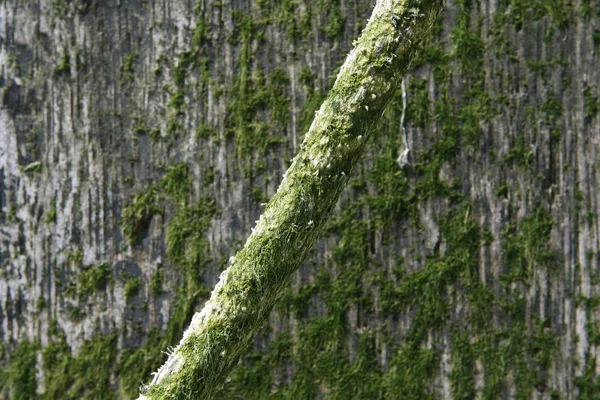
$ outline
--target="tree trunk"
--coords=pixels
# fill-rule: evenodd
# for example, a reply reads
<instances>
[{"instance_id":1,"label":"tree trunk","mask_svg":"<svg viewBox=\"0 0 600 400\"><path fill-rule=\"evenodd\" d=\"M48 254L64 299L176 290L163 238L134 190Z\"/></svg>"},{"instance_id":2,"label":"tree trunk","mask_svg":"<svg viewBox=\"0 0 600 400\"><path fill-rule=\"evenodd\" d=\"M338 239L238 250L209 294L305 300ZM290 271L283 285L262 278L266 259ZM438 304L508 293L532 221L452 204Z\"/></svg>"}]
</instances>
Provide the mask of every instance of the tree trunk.
<instances>
[{"instance_id":1,"label":"tree trunk","mask_svg":"<svg viewBox=\"0 0 600 400\"><path fill-rule=\"evenodd\" d=\"M141 398L162 398L175 399L190 398L209 399L238 361L239 357L249 346L289 282L291 276L299 267L320 232L362 153L375 124L398 87L422 38L435 22L442 9L443 0L379 0L376 5L370 20L345 62L329 95L317 113L298 154L285 174L276 195L272 198L242 250L231 259L203 310L195 315L182 340L156 374L150 385L143 387Z\"/></svg>"}]
</instances>

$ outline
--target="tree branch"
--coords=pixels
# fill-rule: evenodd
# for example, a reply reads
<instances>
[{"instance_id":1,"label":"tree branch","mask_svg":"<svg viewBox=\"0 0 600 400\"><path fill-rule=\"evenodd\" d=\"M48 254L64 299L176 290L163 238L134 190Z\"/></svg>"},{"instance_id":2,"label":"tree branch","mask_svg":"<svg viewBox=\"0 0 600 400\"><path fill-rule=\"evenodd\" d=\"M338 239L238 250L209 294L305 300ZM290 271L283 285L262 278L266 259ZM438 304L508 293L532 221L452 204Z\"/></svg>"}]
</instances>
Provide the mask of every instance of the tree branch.
<instances>
[{"instance_id":1,"label":"tree branch","mask_svg":"<svg viewBox=\"0 0 600 400\"><path fill-rule=\"evenodd\" d=\"M314 119L298 154L285 174L276 195L271 199L244 247L231 261L201 312L195 314L180 343L155 375L150 385L143 388L140 399L210 399L252 341L290 281L290 277L299 267L315 241L364 150L366 142L385 107L399 86L421 41L441 12L443 0L379 0L367 25L342 67L334 85Z\"/></svg>"}]
</instances>

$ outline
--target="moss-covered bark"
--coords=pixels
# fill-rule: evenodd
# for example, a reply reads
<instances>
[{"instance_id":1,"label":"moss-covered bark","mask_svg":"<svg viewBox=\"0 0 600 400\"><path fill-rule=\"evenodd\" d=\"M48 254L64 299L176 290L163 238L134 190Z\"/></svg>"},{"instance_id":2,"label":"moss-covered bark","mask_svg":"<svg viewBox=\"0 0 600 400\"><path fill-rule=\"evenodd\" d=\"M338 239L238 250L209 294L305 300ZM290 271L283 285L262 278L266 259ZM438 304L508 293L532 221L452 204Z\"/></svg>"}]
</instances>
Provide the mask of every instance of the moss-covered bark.
<instances>
[{"instance_id":1,"label":"moss-covered bark","mask_svg":"<svg viewBox=\"0 0 600 400\"><path fill-rule=\"evenodd\" d=\"M442 9L442 0L382 0L377 3L370 20L341 69L333 88L317 113L299 153L286 173L277 193L270 201L243 249L230 262L230 266L222 275L203 311L195 315L179 346L173 351L166 363L158 372L149 386L144 388L141 398L210 398L247 347L288 284L291 275L300 265L328 217L362 152L375 123L400 84L400 79L407 71L412 57L418 49L420 40L431 27Z\"/></svg>"}]
</instances>

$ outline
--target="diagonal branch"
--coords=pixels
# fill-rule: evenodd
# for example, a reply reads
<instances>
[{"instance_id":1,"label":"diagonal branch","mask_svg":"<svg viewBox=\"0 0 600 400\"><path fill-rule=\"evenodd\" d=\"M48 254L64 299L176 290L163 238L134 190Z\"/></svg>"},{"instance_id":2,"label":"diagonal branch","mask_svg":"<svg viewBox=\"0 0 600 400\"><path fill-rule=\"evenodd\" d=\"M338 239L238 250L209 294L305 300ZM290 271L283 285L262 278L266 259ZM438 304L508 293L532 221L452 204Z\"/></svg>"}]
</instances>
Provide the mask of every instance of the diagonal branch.
<instances>
[{"instance_id":1,"label":"diagonal branch","mask_svg":"<svg viewBox=\"0 0 600 400\"><path fill-rule=\"evenodd\" d=\"M364 150L366 142L385 107L394 94L414 55L419 49L421 40L435 22L442 9L443 0L378 0L370 20L342 67L336 81L327 98L317 113L298 154L285 174L276 195L272 198L242 250L230 262L201 312L194 316L180 343L155 375L150 385L143 388L140 399L210 399L249 346L288 284L291 276L299 267L315 241Z\"/></svg>"}]
</instances>

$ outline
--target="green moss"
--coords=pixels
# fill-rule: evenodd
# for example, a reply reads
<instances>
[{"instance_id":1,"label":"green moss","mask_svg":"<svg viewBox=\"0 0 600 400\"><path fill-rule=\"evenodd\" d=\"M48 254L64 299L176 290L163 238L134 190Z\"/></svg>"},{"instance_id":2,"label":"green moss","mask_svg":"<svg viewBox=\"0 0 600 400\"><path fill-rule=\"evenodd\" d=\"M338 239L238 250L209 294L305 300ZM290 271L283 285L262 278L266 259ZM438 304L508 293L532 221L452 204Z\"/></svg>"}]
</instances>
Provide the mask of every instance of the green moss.
<instances>
[{"instance_id":1,"label":"green moss","mask_svg":"<svg viewBox=\"0 0 600 400\"><path fill-rule=\"evenodd\" d=\"M260 40L262 22L255 21L250 15L235 15L239 22L233 39L240 44L238 75L230 94L231 101L228 105L228 110L225 122L226 136L235 139L236 149L242 168L247 176L253 175L254 164L261 162L273 141L271 136L274 131L278 131L280 137L284 136L284 131L289 124L290 110L290 104L288 93L290 84L288 75L283 69L277 68L267 75L259 68L255 64L253 57L253 48L252 43ZM288 2L284 2L280 7L295 6Z\"/></svg>"},{"instance_id":2,"label":"green moss","mask_svg":"<svg viewBox=\"0 0 600 400\"><path fill-rule=\"evenodd\" d=\"M508 198L509 190L510 189L508 185L506 184L504 184L502 185L496 189L496 195L499 197L504 198Z\"/></svg>"},{"instance_id":3,"label":"green moss","mask_svg":"<svg viewBox=\"0 0 600 400\"><path fill-rule=\"evenodd\" d=\"M142 282L141 282L140 278L136 277L130 277L125 280L124 290L125 298L128 299L138 294L142 286Z\"/></svg>"},{"instance_id":4,"label":"green moss","mask_svg":"<svg viewBox=\"0 0 600 400\"><path fill-rule=\"evenodd\" d=\"M508 10L517 30L522 29L524 21L530 20L537 21L544 18L548 18L552 24L560 29L566 29L569 24L569 20L573 17L570 15L572 12L572 5L570 1L560 0L535 0L531 1L517 0L511 0L510 5Z\"/></svg>"},{"instance_id":5,"label":"green moss","mask_svg":"<svg viewBox=\"0 0 600 400\"><path fill-rule=\"evenodd\" d=\"M600 29L595 29L592 34L592 41L595 49L597 49L599 46L600 48Z\"/></svg>"},{"instance_id":6,"label":"green moss","mask_svg":"<svg viewBox=\"0 0 600 400\"><path fill-rule=\"evenodd\" d=\"M215 200L203 198L190 205L191 177L186 163L180 163L169 166L163 178L148 187L142 194L138 195L131 207L139 211L131 215L151 215L147 211L167 209L170 220L166 227L166 247L169 260L177 266L182 273L169 321L164 332L155 329L151 331L144 345L136 349L124 349L117 367L121 397L130 397L137 393L140 383L144 380L164 362L164 350L176 344L190 320L198 303L208 295L209 291L202 282L202 271L208 260L208 242L204 235L217 211ZM154 296L158 296L164 291L163 284L164 279L161 270L156 270L149 283L150 291ZM126 279L126 296L129 287L139 290L143 284L138 278Z\"/></svg>"},{"instance_id":7,"label":"green moss","mask_svg":"<svg viewBox=\"0 0 600 400\"><path fill-rule=\"evenodd\" d=\"M508 272L501 277L502 282L509 284L513 282L518 281L528 284L529 280L534 268L542 268L551 269L555 263L555 253L548 245L552 228L554 223L554 219L548 210L544 206L539 205L533 214L522 220L519 224L512 222L507 225L503 232L503 254L505 265L508 265Z\"/></svg>"},{"instance_id":8,"label":"green moss","mask_svg":"<svg viewBox=\"0 0 600 400\"><path fill-rule=\"evenodd\" d=\"M84 270L79 274L77 291L79 295L88 296L99 290L105 290L108 284L113 282L113 271L107 263L103 263Z\"/></svg>"},{"instance_id":9,"label":"green moss","mask_svg":"<svg viewBox=\"0 0 600 400\"><path fill-rule=\"evenodd\" d=\"M556 122L556 120L562 116L562 105L555 99L553 95L550 95L546 101L542 104L541 109L544 115L546 121L551 124Z\"/></svg>"},{"instance_id":10,"label":"green moss","mask_svg":"<svg viewBox=\"0 0 600 400\"><path fill-rule=\"evenodd\" d=\"M46 212L44 218L45 223L49 224L54 223L56 222L57 214L56 201L52 201L51 208L47 211Z\"/></svg>"},{"instance_id":11,"label":"green moss","mask_svg":"<svg viewBox=\"0 0 600 400\"><path fill-rule=\"evenodd\" d=\"M585 100L584 108L584 117L586 121L592 121L598 114L600 110L600 103L597 96L593 96L593 89L587 86L586 86L584 90L584 102Z\"/></svg>"},{"instance_id":12,"label":"green moss","mask_svg":"<svg viewBox=\"0 0 600 400\"><path fill-rule=\"evenodd\" d=\"M597 219L597 214L592 212L587 212L584 218L590 228L591 228L594 226Z\"/></svg>"},{"instance_id":13,"label":"green moss","mask_svg":"<svg viewBox=\"0 0 600 400\"><path fill-rule=\"evenodd\" d=\"M171 218L166 227L166 243L168 259L179 267L183 273L170 318L165 331L152 330L145 345L137 349L125 349L118 366L120 391L123 396L132 396L136 393L141 382L164 361L164 349L174 345L177 341L193 315L197 302L206 297L209 292L202 282L202 269L207 261L208 243L204 234L217 210L214 199L201 199L195 204L190 204L191 178L189 169L185 163L178 163L168 167L164 176L136 197L133 203L126 208L124 226L127 231L135 232L134 225L127 228L127 221L135 222L147 220L156 213L162 214L166 209ZM152 276L149 284L151 293L156 297L163 292L163 273L158 269ZM128 278L125 282L125 297L133 296L143 286L140 278Z\"/></svg>"},{"instance_id":14,"label":"green moss","mask_svg":"<svg viewBox=\"0 0 600 400\"><path fill-rule=\"evenodd\" d=\"M282 232L269 228L265 238L257 232L246 249L235 258L241 266L229 270L229 280L233 284L222 289L223 306L228 307L230 300L242 296L243 304L254 305L262 294L267 295L269 307L261 307L258 313L224 313L223 320L235 318L233 326L229 325L226 334L217 329L222 322L220 318L207 322L207 330L189 336L177 352L192 365L210 366L210 371L195 372L187 368L162 384L152 386L148 394L157 397L165 396L167 390L174 389L167 396L176 397L183 394L180 388L184 386L200 397L205 393L210 393L212 385L237 358L248 339L242 333L259 328L277 294L288 284L288 275L298 267L297 259L290 250L305 252L309 247L282 248L281 240L275 240L274 236L287 237L289 242L304 243L303 239L314 239L316 229L335 204L337 194L349 173L352 163L344 160L356 160L363 148L364 141L352 139L371 131L375 116L366 107L351 117L350 123L343 118L331 118L343 110L335 99L346 98L352 93L349 88L357 86L357 79L366 79L366 72L357 76L349 74L338 79L338 87L332 89L330 102L325 104L328 111L323 114L331 120L307 139L304 152L294 160L297 170L293 168L280 188L280 193L269 202L268 208L287 210L283 215L275 213L273 224L286 217ZM320 319L314 329L318 338L326 331L339 345L343 326L343 317L348 308L348 300L355 301L362 307L372 307L371 303L361 290L361 268L357 260L348 274L335 280L325 299L329 312L326 319ZM324 377L325 372L330 379L322 378L323 386L334 389L342 376L347 376L349 371L343 369L341 374L335 374L327 371L340 371L346 364L341 348L334 343L327 343L322 352L309 352L319 355L317 374ZM327 147L339 145L350 158L338 156L327 168L326 174L339 178L333 183L322 179L311 161L321 154L325 148L321 141L327 125L327 137L330 142ZM367 99L369 106L382 107L390 95L387 83L398 70L384 69L387 74L382 81L377 80L379 95ZM375 24L372 32L365 31L361 44L365 45L385 34L394 34L391 24ZM391 48L373 57L374 68L381 68L389 63ZM321 348L321 340L313 341L313 328L305 333L307 346ZM346 260L347 253L356 254L359 250L351 250L350 245L334 257ZM299 165L307 166L319 179L308 179L308 175ZM400 67L407 61L404 56L391 60ZM312 202L311 198L318 195L328 200ZM198 382L196 378L198 372L204 375L204 382ZM342 146L344 139L350 139L347 149ZM274 263L278 266L272 270L265 267ZM348 380L348 387L359 390L352 385L352 380ZM225 354L214 343L226 349ZM309 206L311 211L310 215L304 212ZM375 114L380 115L379 108Z\"/></svg>"},{"instance_id":15,"label":"green moss","mask_svg":"<svg viewBox=\"0 0 600 400\"><path fill-rule=\"evenodd\" d=\"M208 249L208 243L204 235L204 233L210 225L212 219L218 210L213 199L200 199L197 204L180 207L167 226L166 241L166 246L167 254L173 262L179 265L185 266L199 272L206 260L204 256Z\"/></svg>"},{"instance_id":16,"label":"green moss","mask_svg":"<svg viewBox=\"0 0 600 400\"><path fill-rule=\"evenodd\" d=\"M22 172L33 175L33 174L37 174L42 172L43 171L43 167L41 161L36 161L26 165L21 168Z\"/></svg>"},{"instance_id":17,"label":"green moss","mask_svg":"<svg viewBox=\"0 0 600 400\"><path fill-rule=\"evenodd\" d=\"M203 176L203 185L206 186L213 184L215 177L215 172L213 167L207 169Z\"/></svg>"},{"instance_id":18,"label":"green moss","mask_svg":"<svg viewBox=\"0 0 600 400\"><path fill-rule=\"evenodd\" d=\"M325 24L321 29L327 38L331 40L342 39L345 28L345 17L342 11L340 0L318 0L318 11L324 15Z\"/></svg>"},{"instance_id":19,"label":"green moss","mask_svg":"<svg viewBox=\"0 0 600 400\"><path fill-rule=\"evenodd\" d=\"M166 129L166 133L168 137L178 137L183 131L183 126L176 116L173 116L168 119Z\"/></svg>"},{"instance_id":20,"label":"green moss","mask_svg":"<svg viewBox=\"0 0 600 400\"><path fill-rule=\"evenodd\" d=\"M177 290L170 318L165 331L161 332L155 328L150 331L146 342L142 347L133 349L124 349L117 367L120 391L125 397L132 397L137 394L141 382L159 367L165 360L164 350L173 346L179 341L184 330L188 325L199 303L205 299L211 293L204 285L194 283L198 280L198 276L189 276L197 271L192 271L186 276L187 284L182 286Z\"/></svg>"},{"instance_id":21,"label":"green moss","mask_svg":"<svg viewBox=\"0 0 600 400\"><path fill-rule=\"evenodd\" d=\"M253 202L258 203L260 204L266 200L268 201L268 199L265 199L265 197L263 193L263 190L259 187L254 187L251 189L250 198L251 198Z\"/></svg>"},{"instance_id":22,"label":"green moss","mask_svg":"<svg viewBox=\"0 0 600 400\"><path fill-rule=\"evenodd\" d=\"M413 346L402 348L395 354L390 366L390 373L384 379L386 391L391 399L395 394L402 398L414 400L421 399L426 399L433 400L435 397L430 388L428 383L435 375L438 368L439 358L435 351L431 349L424 349Z\"/></svg>"},{"instance_id":23,"label":"green moss","mask_svg":"<svg viewBox=\"0 0 600 400\"><path fill-rule=\"evenodd\" d=\"M67 262L76 267L78 267L82 266L83 262L83 257L84 255L82 250L80 249L72 249L67 251L66 256Z\"/></svg>"},{"instance_id":24,"label":"green moss","mask_svg":"<svg viewBox=\"0 0 600 400\"><path fill-rule=\"evenodd\" d=\"M64 336L60 335L59 339L47 346L42 352L45 378L45 391L42 396L43 399L95 399L100 400L117 398L113 391L114 387L111 383L114 366L117 360L117 341L115 335L103 336L98 336L89 341L85 342L77 355L72 355L71 350L65 341Z\"/></svg>"},{"instance_id":25,"label":"green moss","mask_svg":"<svg viewBox=\"0 0 600 400\"><path fill-rule=\"evenodd\" d=\"M479 125L493 117L493 101L480 88L483 51L495 51L502 46L484 46L481 22L469 17L475 2L459 1L458 25L452 32L452 43L429 42L422 60L433 70L433 81L415 80L409 87L410 123L423 128L435 126L436 138L428 128L415 153L414 170L406 174L395 166L399 139L398 97L377 131L379 147L371 168L365 169L353 182L354 191L349 197L358 199L345 206L346 211L329 225L330 233L338 242L326 267L320 269L315 281L288 292L280 306L281 313L291 313L297 321L298 332L275 335L265 329L259 341L275 339L246 356L218 397L225 398L313 398L324 393L330 398L437 398L431 382L439 370L438 335L451 332L451 381L454 398L470 398L473 392L473 363L480 360L485 367L484 398L495 398L506 392L507 376L518 379L518 393L523 399L535 384L543 388L544 369L551 362L553 349L547 321L536 321L531 331L519 309L527 307L516 291L513 302L494 296L477 275L479 248L486 240L484 230L469 218L468 207L456 207L460 199L459 184L439 180L443 163L453 164L465 144L476 145L482 138ZM133 243L140 239L153 215L166 214L170 260L175 260L182 274L176 301L165 333L154 328L143 347L124 350L118 364L118 373L104 384L110 389L118 379L121 397L134 396L140 383L164 361L163 350L176 343L199 302L208 292L201 282L202 266L207 262L208 245L202 233L195 235L191 231L207 229L216 208L210 199L190 200L190 174L184 163L168 168L165 178L150 185L124 212L124 231ZM232 43L240 44L240 72L229 95L237 99L229 103L225 135L234 140L241 156L253 161L242 167L255 174L271 143L278 143L287 128L289 78L284 70L262 71L251 50L259 46L266 23L284 25L292 41L308 40L311 16L319 15L325 23L317 27L331 38L342 38L343 32L338 20L339 1L300 4L296 1L275 2L257 1L263 20L237 14ZM433 198L454 210L442 219L442 243L448 252L437 252L407 264L400 260L389 275L374 253L374 237L381 234L385 251L411 217L417 225L421 203ZM503 237L505 256L512 260L507 280L528 276L528 263L553 258L535 255L543 245L533 240L528 243L526 235L548 232L547 219L510 224ZM198 61L195 47L189 55L184 53L171 71L176 90L171 94L167 135L175 136L184 131L179 116L185 105L185 81ZM394 322L406 313L417 316L406 337L388 333L385 325L373 333L364 323L355 330L349 329L348 309L357 310L359 324L374 314L371 283L380 289L382 312ZM516 21L518 29L531 18L556 18L541 2L512 1L509 7L497 11L496 18ZM316 88L314 76L307 67L299 76L306 97L299 126L306 133L327 88ZM506 161L525 168L535 161L524 136L516 137ZM94 387L94 383L68 383L80 377L76 370L65 370L56 384L67 388L67 398L101 398L100 392L76 396L73 387ZM211 39L198 6L192 46L203 47ZM447 326L460 295L465 296L465 326ZM590 366L578 381L579 388L592 399L597 381ZM562 106L548 102L542 112L546 122L556 122ZM505 31L512 28L512 22L498 21L495 39L507 48ZM150 290L155 294L162 292L163 275L159 269L151 277ZM377 358L384 344L393 360L383 371ZM201 123L196 132L200 140L216 136L213 128ZM467 82L458 97L448 91L450 79ZM505 185L497 189L498 196L507 197L513 191ZM500 326L489 326L489 315L500 315ZM204 184L211 184L214 170L204 175ZM157 128L149 134L157 142L161 135ZM54 398L62 398L60 389L54 386ZM348 342L356 349L351 358ZM67 347L59 354L71 354ZM428 85L434 88L429 98Z\"/></svg>"},{"instance_id":26,"label":"green moss","mask_svg":"<svg viewBox=\"0 0 600 400\"><path fill-rule=\"evenodd\" d=\"M182 109L185 104L185 94L183 90L184 89L178 89L172 94L168 103L167 102L167 107L173 110L174 110L175 114L180 115L182 114Z\"/></svg>"},{"instance_id":27,"label":"green moss","mask_svg":"<svg viewBox=\"0 0 600 400\"><path fill-rule=\"evenodd\" d=\"M248 64L249 60L242 58L240 74L234 87L232 96L234 100L229 107L230 111L226 121L227 132L229 136L235 137L236 149L238 156L243 159L250 160L264 157L269 147L271 131L276 130L283 130L287 127L289 118L289 100L287 96L289 81L287 74L282 69L276 69L266 78L261 70L252 73ZM261 116L264 112L269 116L266 122ZM241 57L250 57L249 49Z\"/></svg>"},{"instance_id":28,"label":"green moss","mask_svg":"<svg viewBox=\"0 0 600 400\"><path fill-rule=\"evenodd\" d=\"M205 45L208 41L210 32L210 28L207 24L202 13L200 5L202 3L197 3L195 7L196 21L196 25L193 30L192 38L192 42L193 46L197 48Z\"/></svg>"},{"instance_id":29,"label":"green moss","mask_svg":"<svg viewBox=\"0 0 600 400\"><path fill-rule=\"evenodd\" d=\"M39 343L36 342L22 341L12 353L9 360L9 366L6 372L7 376L7 381L10 388L10 398L16 400L26 400L36 398L37 390L36 372L37 354L40 348Z\"/></svg>"},{"instance_id":30,"label":"green moss","mask_svg":"<svg viewBox=\"0 0 600 400\"><path fill-rule=\"evenodd\" d=\"M42 296L40 296L36 301L36 309L39 313L39 311L43 311L46 307L46 301L44 297Z\"/></svg>"},{"instance_id":31,"label":"green moss","mask_svg":"<svg viewBox=\"0 0 600 400\"><path fill-rule=\"evenodd\" d=\"M315 112L319 109L325 98L325 96L322 92L311 89L308 93L305 101L303 104L302 109L300 113L299 124L299 130L301 133L303 135L307 132L315 116ZM302 135L299 139L303 139Z\"/></svg>"},{"instance_id":32,"label":"green moss","mask_svg":"<svg viewBox=\"0 0 600 400\"><path fill-rule=\"evenodd\" d=\"M541 60L533 59L527 59L525 62L527 67L534 73L539 74L543 76L545 75L549 66L547 62Z\"/></svg>"},{"instance_id":33,"label":"green moss","mask_svg":"<svg viewBox=\"0 0 600 400\"><path fill-rule=\"evenodd\" d=\"M216 133L212 127L205 123L202 123L197 127L196 134L199 139L208 139L214 136L215 136Z\"/></svg>"},{"instance_id":34,"label":"green moss","mask_svg":"<svg viewBox=\"0 0 600 400\"><path fill-rule=\"evenodd\" d=\"M68 76L70 75L71 68L70 65L70 56L68 52L69 51L65 51L61 57L59 61L57 66L55 68L55 73L59 75Z\"/></svg>"},{"instance_id":35,"label":"green moss","mask_svg":"<svg viewBox=\"0 0 600 400\"><path fill-rule=\"evenodd\" d=\"M474 145L478 143L481 135L480 120L479 118L477 106L470 104L466 104L461 109L461 113L460 118L462 122L462 134L464 139L464 143L468 145Z\"/></svg>"},{"instance_id":36,"label":"green moss","mask_svg":"<svg viewBox=\"0 0 600 400\"><path fill-rule=\"evenodd\" d=\"M86 315L85 311L78 307L73 307L69 309L68 313L68 317L70 321L75 322L79 322L83 320L86 316Z\"/></svg>"},{"instance_id":37,"label":"green moss","mask_svg":"<svg viewBox=\"0 0 600 400\"><path fill-rule=\"evenodd\" d=\"M401 220L407 216L415 216L417 212L416 205L410 201L408 180L398 168L395 159L396 154L390 151L391 146L387 152L383 152L376 158L372 169L367 172L368 181L375 185L377 193L373 195L365 194L365 200L369 207L370 213L372 213L372 222L376 228L382 229L387 227L395 221Z\"/></svg>"},{"instance_id":38,"label":"green moss","mask_svg":"<svg viewBox=\"0 0 600 400\"><path fill-rule=\"evenodd\" d=\"M122 212L123 220L123 229L126 237L132 245L137 243L144 231L147 229L151 219L156 214L163 214L163 209L158 206L158 193L157 188L153 185L149 185L145 191L137 195L132 203L127 206Z\"/></svg>"},{"instance_id":39,"label":"green moss","mask_svg":"<svg viewBox=\"0 0 600 400\"><path fill-rule=\"evenodd\" d=\"M159 128L156 128L149 131L149 135L152 142L154 143L158 142L161 138L161 132Z\"/></svg>"},{"instance_id":40,"label":"green moss","mask_svg":"<svg viewBox=\"0 0 600 400\"><path fill-rule=\"evenodd\" d=\"M410 83L407 96L408 100L406 116L407 119L410 123L423 129L430 123L431 119L431 102L429 96L428 83L426 79L413 79Z\"/></svg>"},{"instance_id":41,"label":"green moss","mask_svg":"<svg viewBox=\"0 0 600 400\"><path fill-rule=\"evenodd\" d=\"M157 296L158 296L163 293L163 277L162 273L160 269L157 269L152 275L150 283L150 290L152 295Z\"/></svg>"},{"instance_id":42,"label":"green moss","mask_svg":"<svg viewBox=\"0 0 600 400\"><path fill-rule=\"evenodd\" d=\"M290 118L290 101L287 94L289 89L290 83L287 73L282 68L277 68L268 75L266 88L268 95L267 101L270 111L270 116L269 120L274 122L279 127L286 127Z\"/></svg>"},{"instance_id":43,"label":"green moss","mask_svg":"<svg viewBox=\"0 0 600 400\"><path fill-rule=\"evenodd\" d=\"M190 190L191 180L188 167L185 163L180 163L169 166L165 175L160 181L160 188L175 202L179 204L185 204L188 200Z\"/></svg>"},{"instance_id":44,"label":"green moss","mask_svg":"<svg viewBox=\"0 0 600 400\"><path fill-rule=\"evenodd\" d=\"M595 400L600 392L600 378L596 372L596 358L588 355L585 361L585 366L583 374L580 376L576 377L575 382L579 392L577 398L583 400Z\"/></svg>"},{"instance_id":45,"label":"green moss","mask_svg":"<svg viewBox=\"0 0 600 400\"><path fill-rule=\"evenodd\" d=\"M124 83L132 83L135 79L135 65L137 61L139 56L137 52L133 52L128 54L123 58L123 62L121 68L121 81Z\"/></svg>"},{"instance_id":46,"label":"green moss","mask_svg":"<svg viewBox=\"0 0 600 400\"><path fill-rule=\"evenodd\" d=\"M139 136L144 135L150 132L150 129L146 126L141 123L134 127L134 133Z\"/></svg>"},{"instance_id":47,"label":"green moss","mask_svg":"<svg viewBox=\"0 0 600 400\"><path fill-rule=\"evenodd\" d=\"M465 225L465 213L457 213L445 226L452 250L444 262L430 262L424 272L404 277L400 288L381 292L381 301L389 301L383 308L389 313L396 313L413 302L417 307L417 319L406 339L406 345L397 347L387 372L382 371L378 363L372 334L368 332L359 336L358 357L351 363L344 344L357 334L348 330L347 313L352 304L367 313L373 307L363 291L363 283L371 267L369 255L369 230L365 222L357 218L364 201L358 201L345 207L342 216L329 228L342 233L339 243L333 252L333 259L338 267L333 280L326 270L321 269L314 284L301 287L297 293L288 293L280 305L281 309L294 314L300 321L297 343L290 357L297 369L291 386L277 388L278 393L286 398L317 398L321 386L327 388L328 398L394 398L400 396L404 398L435 398L427 383L438 371L439 357L434 349L424 349L420 346L432 330L442 329L450 307L444 299L449 280L463 279L475 288L477 257L480 239L477 227L468 221ZM268 388L267 373L277 374L277 368L264 362L272 356L273 349L260 355L256 353L244 362L244 375L260 377L260 387ZM244 393L250 382L242 380L237 369L227 387L218 397L227 398ZM327 305L327 318L309 318L307 312L314 300L319 298ZM394 220L384 218L382 224L387 227ZM382 165L380 172L390 169ZM390 280L382 279L381 283L388 284ZM462 273L450 271L464 269Z\"/></svg>"},{"instance_id":48,"label":"green moss","mask_svg":"<svg viewBox=\"0 0 600 400\"><path fill-rule=\"evenodd\" d=\"M263 0L260 5L262 13L266 22L271 18L273 18L276 25L282 26L285 30L290 41L296 41L301 38L300 33L300 27L298 21L297 13L299 12L298 7L298 2L293 0L284 0L273 4L275 5L268 8Z\"/></svg>"},{"instance_id":49,"label":"green moss","mask_svg":"<svg viewBox=\"0 0 600 400\"><path fill-rule=\"evenodd\" d=\"M426 341L444 329L448 316L454 308L452 292L461 291L468 301L469 334L457 327L453 327L451 380L454 398L471 398L474 394L474 365L477 358L483 359L486 370L484 397L491 398L503 391L509 371L515 371L518 378L517 391L522 398L547 379L546 371L555 352L556 341L547 321L536 320L532 332L525 327L522 298L511 302L498 299L480 281L478 275L479 247L490 241L486 234L468 218L469 205L445 218L441 228L447 248L446 254L430 258L422 269L412 274L399 273L400 285L396 289L390 279L374 280L382 286L381 297L383 311L393 316L408 307L415 313L412 326L402 342L396 345L388 371L381 371L368 343L358 349L366 355L355 363L351 363L343 347L353 333L347 330L346 312L353 303L366 313L371 307L364 297L361 283L372 266L368 256L369 231L366 225L356 218L364 204L378 204L360 200L347 206L339 219L329 228L341 233L339 245L333 252L335 264L344 267L336 273L335 279L330 279L327 270L321 270L315 282L285 296L280 309L284 312L292 312L299 321L298 342L290 356L297 368L291 386L278 388L277 393L285 398L309 398L317 396L323 386L331 398L435 398L436 394L429 385L438 370L439 356L434 348L424 348ZM279 368L266 362L272 355L272 348L263 353L255 353L244 361L244 367L235 371L220 398L232 397L244 391L251 384L264 389L255 398L264 396ZM495 330L490 326L489 315L501 304L506 304L507 316L505 322L508 328ZM327 318L309 318L307 312L314 300L320 298L327 305ZM548 231L546 217L538 214L536 222L526 222L523 235L529 235L541 224L544 238ZM389 169L383 163L381 170L373 174L373 180ZM383 219L381 227L387 226L395 219ZM243 372L246 381L237 374Z\"/></svg>"},{"instance_id":50,"label":"green moss","mask_svg":"<svg viewBox=\"0 0 600 400\"><path fill-rule=\"evenodd\" d=\"M522 168L526 168L530 167L533 162L534 158L533 152L531 148L527 145L526 140L524 136L516 136L512 145L511 146L507 155L505 158L505 163L513 165L514 164Z\"/></svg>"},{"instance_id":51,"label":"green moss","mask_svg":"<svg viewBox=\"0 0 600 400\"><path fill-rule=\"evenodd\" d=\"M470 17L472 4L472 0L459 0L458 3L460 10L456 25L452 32L453 53L463 70L462 73L468 76L474 72L481 71L481 67L485 50L485 46L480 34L471 30L471 26L472 22Z\"/></svg>"},{"instance_id":52,"label":"green moss","mask_svg":"<svg viewBox=\"0 0 600 400\"><path fill-rule=\"evenodd\" d=\"M475 369L475 356L473 347L468 334L455 328L452 337L451 357L452 369L449 377L452 385L452 399L472 399L476 397L474 377Z\"/></svg>"}]
</instances>

